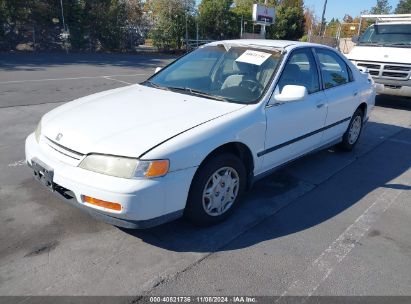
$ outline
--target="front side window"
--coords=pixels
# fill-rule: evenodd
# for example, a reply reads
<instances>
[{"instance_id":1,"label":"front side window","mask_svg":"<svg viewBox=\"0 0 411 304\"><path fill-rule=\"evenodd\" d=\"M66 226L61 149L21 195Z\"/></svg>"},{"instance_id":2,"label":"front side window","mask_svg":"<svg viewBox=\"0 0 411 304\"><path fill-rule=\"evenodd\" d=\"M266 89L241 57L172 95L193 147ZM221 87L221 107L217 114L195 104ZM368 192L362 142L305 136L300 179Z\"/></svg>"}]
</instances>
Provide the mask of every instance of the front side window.
<instances>
[{"instance_id":1,"label":"front side window","mask_svg":"<svg viewBox=\"0 0 411 304\"><path fill-rule=\"evenodd\" d=\"M347 65L343 59L338 56L335 52L329 50L323 49L315 49L318 57L325 88L327 89L342 85L350 82L350 74Z\"/></svg>"},{"instance_id":2,"label":"front side window","mask_svg":"<svg viewBox=\"0 0 411 304\"><path fill-rule=\"evenodd\" d=\"M306 87L308 93L314 93L320 90L320 87L318 73L314 57L310 49L305 49L301 50L294 51L291 55L284 68L276 89L280 94L286 85L298 85Z\"/></svg>"},{"instance_id":3,"label":"front side window","mask_svg":"<svg viewBox=\"0 0 411 304\"><path fill-rule=\"evenodd\" d=\"M244 46L230 46L218 45L216 46L206 46L196 50L178 60L155 75L147 81L141 84L168 90L177 91L185 94L196 95L224 101L246 104L258 101L269 84L275 71L281 56L280 51L255 48Z\"/></svg>"}]
</instances>

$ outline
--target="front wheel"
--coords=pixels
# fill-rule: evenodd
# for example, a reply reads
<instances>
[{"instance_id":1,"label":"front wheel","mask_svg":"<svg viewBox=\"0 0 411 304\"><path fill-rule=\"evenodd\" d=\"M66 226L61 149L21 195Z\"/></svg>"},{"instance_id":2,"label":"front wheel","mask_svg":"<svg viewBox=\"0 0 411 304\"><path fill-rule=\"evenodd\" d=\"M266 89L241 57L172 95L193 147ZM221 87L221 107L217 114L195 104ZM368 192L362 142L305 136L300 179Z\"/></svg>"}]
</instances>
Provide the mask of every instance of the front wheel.
<instances>
[{"instance_id":1,"label":"front wheel","mask_svg":"<svg viewBox=\"0 0 411 304\"><path fill-rule=\"evenodd\" d=\"M361 109L357 109L352 117L349 125L347 130L344 134L342 140L342 141L339 145L340 148L345 151L351 151L354 147L358 141L359 138L362 131L363 123L363 112Z\"/></svg>"},{"instance_id":2,"label":"front wheel","mask_svg":"<svg viewBox=\"0 0 411 304\"><path fill-rule=\"evenodd\" d=\"M239 158L231 154L221 154L211 159L200 167L193 180L189 193L185 214L188 219L196 225L207 226L221 222L231 214L244 192L246 183L246 171L243 164Z\"/></svg>"}]
</instances>

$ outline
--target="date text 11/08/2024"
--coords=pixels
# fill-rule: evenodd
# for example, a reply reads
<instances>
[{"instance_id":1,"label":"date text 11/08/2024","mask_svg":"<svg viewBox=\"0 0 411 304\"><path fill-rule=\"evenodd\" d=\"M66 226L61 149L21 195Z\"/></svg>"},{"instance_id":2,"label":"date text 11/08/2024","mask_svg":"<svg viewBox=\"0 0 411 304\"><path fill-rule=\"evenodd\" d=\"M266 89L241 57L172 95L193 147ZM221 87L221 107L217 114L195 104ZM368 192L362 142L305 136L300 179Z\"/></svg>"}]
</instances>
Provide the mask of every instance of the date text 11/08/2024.
<instances>
[{"instance_id":1,"label":"date text 11/08/2024","mask_svg":"<svg viewBox=\"0 0 411 304\"><path fill-rule=\"evenodd\" d=\"M256 303L257 301L255 297L241 296L233 296L229 297L225 296L198 296L194 297L190 296L160 296L156 297L150 297L149 300L150 303Z\"/></svg>"}]
</instances>

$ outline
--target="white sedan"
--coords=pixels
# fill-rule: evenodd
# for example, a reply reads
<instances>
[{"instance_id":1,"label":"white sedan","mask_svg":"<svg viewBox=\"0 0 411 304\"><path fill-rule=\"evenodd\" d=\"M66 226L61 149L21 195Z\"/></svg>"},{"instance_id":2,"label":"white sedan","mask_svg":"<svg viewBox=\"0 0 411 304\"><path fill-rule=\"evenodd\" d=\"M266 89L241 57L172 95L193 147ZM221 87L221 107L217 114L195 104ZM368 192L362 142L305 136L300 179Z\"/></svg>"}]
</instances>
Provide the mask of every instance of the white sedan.
<instances>
[{"instance_id":1,"label":"white sedan","mask_svg":"<svg viewBox=\"0 0 411 304\"><path fill-rule=\"evenodd\" d=\"M210 43L184 56L157 72L145 82L87 96L61 106L44 115L35 131L26 140L26 159L36 179L61 197L88 212L93 216L117 226L129 228L147 228L175 219L184 215L196 225L209 225L222 221L234 211L244 192L257 180L284 164L315 150L337 144L344 150L353 150L375 101L375 86L369 75L361 72L348 60L338 52L326 46L290 41L256 40L233 40Z\"/></svg>"}]
</instances>

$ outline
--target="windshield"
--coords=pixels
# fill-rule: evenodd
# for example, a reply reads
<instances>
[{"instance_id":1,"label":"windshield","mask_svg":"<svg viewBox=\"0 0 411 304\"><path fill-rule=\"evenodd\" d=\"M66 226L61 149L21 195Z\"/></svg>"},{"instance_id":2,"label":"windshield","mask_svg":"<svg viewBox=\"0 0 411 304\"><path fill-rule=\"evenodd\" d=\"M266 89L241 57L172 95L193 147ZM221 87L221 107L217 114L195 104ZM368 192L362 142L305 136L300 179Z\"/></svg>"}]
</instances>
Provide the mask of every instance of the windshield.
<instances>
[{"instance_id":1,"label":"windshield","mask_svg":"<svg viewBox=\"0 0 411 304\"><path fill-rule=\"evenodd\" d=\"M400 47L411 47L411 24L390 24L392 25L384 24L380 24L378 25L374 25L368 28L364 34L360 37L359 41L359 45L397 46Z\"/></svg>"},{"instance_id":2,"label":"windshield","mask_svg":"<svg viewBox=\"0 0 411 304\"><path fill-rule=\"evenodd\" d=\"M270 50L239 46L226 47L222 45L216 46L207 46L198 49L176 61L142 84L162 89L176 91L186 94L194 95L219 100L246 104L253 103L259 100L265 89L269 84L281 56L280 52Z\"/></svg>"}]
</instances>

